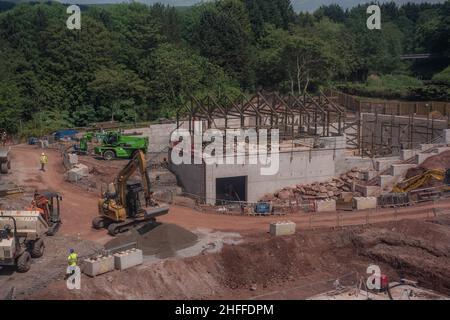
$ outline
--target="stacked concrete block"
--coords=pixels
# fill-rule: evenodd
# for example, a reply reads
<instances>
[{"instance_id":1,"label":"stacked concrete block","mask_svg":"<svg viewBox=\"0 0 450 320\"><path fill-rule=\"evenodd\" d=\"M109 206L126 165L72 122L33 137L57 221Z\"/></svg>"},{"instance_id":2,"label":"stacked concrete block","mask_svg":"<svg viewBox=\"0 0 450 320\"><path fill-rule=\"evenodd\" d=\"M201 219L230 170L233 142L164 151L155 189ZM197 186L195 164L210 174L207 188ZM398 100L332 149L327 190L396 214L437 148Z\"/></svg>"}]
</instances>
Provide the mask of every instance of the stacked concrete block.
<instances>
[{"instance_id":1,"label":"stacked concrete block","mask_svg":"<svg viewBox=\"0 0 450 320\"><path fill-rule=\"evenodd\" d=\"M373 209L376 208L377 204L377 198L375 197L354 197L353 200L353 207L357 210Z\"/></svg>"},{"instance_id":2,"label":"stacked concrete block","mask_svg":"<svg viewBox=\"0 0 450 320\"><path fill-rule=\"evenodd\" d=\"M425 153L421 153L417 154L416 159L416 163L419 164L420 164L430 157L437 155L437 152L429 152Z\"/></svg>"},{"instance_id":3,"label":"stacked concrete block","mask_svg":"<svg viewBox=\"0 0 450 320\"><path fill-rule=\"evenodd\" d=\"M80 180L84 177L88 176L89 171L87 166L83 164L78 164L68 171L67 176L68 176L68 180L72 182L76 182Z\"/></svg>"},{"instance_id":4,"label":"stacked concrete block","mask_svg":"<svg viewBox=\"0 0 450 320\"><path fill-rule=\"evenodd\" d=\"M85 259L83 262L83 272L89 276L93 277L102 274L109 272L113 270L114 270L114 258L111 254L107 256L101 256L101 257Z\"/></svg>"},{"instance_id":5,"label":"stacked concrete block","mask_svg":"<svg viewBox=\"0 0 450 320\"><path fill-rule=\"evenodd\" d=\"M297 225L293 222L289 221L281 221L283 222L279 222L271 223L270 226L269 230L270 234L274 236L289 235L295 234L296 226Z\"/></svg>"},{"instance_id":6,"label":"stacked concrete block","mask_svg":"<svg viewBox=\"0 0 450 320\"><path fill-rule=\"evenodd\" d=\"M333 199L326 199L328 200L323 200L315 201L315 211L318 212L331 212L336 211L336 201Z\"/></svg>"},{"instance_id":7,"label":"stacked concrete block","mask_svg":"<svg viewBox=\"0 0 450 320\"><path fill-rule=\"evenodd\" d=\"M398 157L391 157L387 158L377 159L375 162L375 170L379 171L383 171L389 168L390 168L391 165L399 161L400 158Z\"/></svg>"},{"instance_id":8,"label":"stacked concrete block","mask_svg":"<svg viewBox=\"0 0 450 320\"><path fill-rule=\"evenodd\" d=\"M74 166L78 164L78 155L76 154L68 154L69 165Z\"/></svg>"},{"instance_id":9,"label":"stacked concrete block","mask_svg":"<svg viewBox=\"0 0 450 320\"><path fill-rule=\"evenodd\" d=\"M403 149L401 150L400 151L400 159L403 160L407 160L415 156L419 153L419 150L413 149Z\"/></svg>"},{"instance_id":10,"label":"stacked concrete block","mask_svg":"<svg viewBox=\"0 0 450 320\"><path fill-rule=\"evenodd\" d=\"M424 151L429 149L433 147L435 145L433 144L420 144L420 147L421 151Z\"/></svg>"},{"instance_id":11,"label":"stacked concrete block","mask_svg":"<svg viewBox=\"0 0 450 320\"><path fill-rule=\"evenodd\" d=\"M114 254L114 262L115 268L119 270L123 270L139 265L143 263L143 254L142 250L134 248L135 249L132 249L120 252Z\"/></svg>"}]
</instances>

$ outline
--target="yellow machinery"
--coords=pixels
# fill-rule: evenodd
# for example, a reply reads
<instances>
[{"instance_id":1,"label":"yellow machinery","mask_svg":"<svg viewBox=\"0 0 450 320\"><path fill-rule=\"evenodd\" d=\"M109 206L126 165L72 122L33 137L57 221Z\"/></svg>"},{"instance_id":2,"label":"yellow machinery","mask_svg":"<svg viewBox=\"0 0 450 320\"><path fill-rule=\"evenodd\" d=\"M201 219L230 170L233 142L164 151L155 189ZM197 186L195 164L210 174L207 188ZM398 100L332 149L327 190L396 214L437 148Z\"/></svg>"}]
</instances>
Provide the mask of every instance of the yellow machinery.
<instances>
[{"instance_id":1,"label":"yellow machinery","mask_svg":"<svg viewBox=\"0 0 450 320\"><path fill-rule=\"evenodd\" d=\"M156 223L155 217L168 213L168 207L160 207L153 201L152 196L150 180L146 165L146 160L144 154L140 149L133 154L132 158L124 168L119 173L115 182L110 184L105 193L104 191L98 205L99 216L93 219L92 223L94 228L102 228L107 227L110 234L115 235L138 225L146 223ZM130 179L136 171L139 171L141 178L141 182L131 182Z\"/></svg>"},{"instance_id":2,"label":"yellow machinery","mask_svg":"<svg viewBox=\"0 0 450 320\"><path fill-rule=\"evenodd\" d=\"M418 189L431 179L435 179L436 180L441 181L445 180L445 184L448 184L449 169L446 173L444 170L430 169L422 174L412 177L403 181L399 183L394 186L392 192L397 193L406 193Z\"/></svg>"}]
</instances>

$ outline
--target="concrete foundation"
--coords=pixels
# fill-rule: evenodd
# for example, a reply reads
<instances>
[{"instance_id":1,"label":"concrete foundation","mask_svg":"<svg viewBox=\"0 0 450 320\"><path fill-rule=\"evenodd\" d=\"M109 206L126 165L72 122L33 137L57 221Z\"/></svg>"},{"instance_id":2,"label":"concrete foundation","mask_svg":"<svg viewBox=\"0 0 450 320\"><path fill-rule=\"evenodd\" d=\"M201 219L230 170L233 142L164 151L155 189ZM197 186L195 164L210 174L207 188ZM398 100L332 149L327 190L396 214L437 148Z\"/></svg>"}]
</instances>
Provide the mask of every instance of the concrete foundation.
<instances>
[{"instance_id":1,"label":"concrete foundation","mask_svg":"<svg viewBox=\"0 0 450 320\"><path fill-rule=\"evenodd\" d=\"M114 254L114 262L115 268L119 270L123 270L139 265L143 263L143 254L142 250L138 249L132 249L117 253Z\"/></svg>"},{"instance_id":2,"label":"concrete foundation","mask_svg":"<svg viewBox=\"0 0 450 320\"><path fill-rule=\"evenodd\" d=\"M92 277L109 272L113 270L114 270L114 258L111 254L110 256L105 256L95 259L85 259L83 262L82 269L85 274Z\"/></svg>"},{"instance_id":3,"label":"concrete foundation","mask_svg":"<svg viewBox=\"0 0 450 320\"><path fill-rule=\"evenodd\" d=\"M288 221L282 221L284 222L279 222L271 223L270 226L269 230L270 234L274 236L289 235L295 234L296 225L294 222Z\"/></svg>"},{"instance_id":4,"label":"concrete foundation","mask_svg":"<svg viewBox=\"0 0 450 320\"><path fill-rule=\"evenodd\" d=\"M354 197L353 200L353 207L357 210L373 209L376 208L377 204L377 198L375 197Z\"/></svg>"}]
</instances>

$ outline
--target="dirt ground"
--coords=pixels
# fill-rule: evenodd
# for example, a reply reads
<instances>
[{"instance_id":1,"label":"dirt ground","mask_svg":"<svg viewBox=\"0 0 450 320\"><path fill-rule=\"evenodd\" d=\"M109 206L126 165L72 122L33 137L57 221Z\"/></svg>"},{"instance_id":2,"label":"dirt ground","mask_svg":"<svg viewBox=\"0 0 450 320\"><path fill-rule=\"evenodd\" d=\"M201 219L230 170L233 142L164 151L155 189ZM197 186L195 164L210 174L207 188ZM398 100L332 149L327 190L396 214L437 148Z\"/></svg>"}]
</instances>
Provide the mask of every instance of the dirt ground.
<instances>
[{"instance_id":1,"label":"dirt ground","mask_svg":"<svg viewBox=\"0 0 450 320\"><path fill-rule=\"evenodd\" d=\"M0 199L0 208L22 208L28 204L34 189L58 191L63 196L62 209L63 224L57 237L48 238L44 257L33 262L31 270L24 275L0 269L0 298L6 297L14 286L14 298L21 299L141 299L167 299L256 298L290 299L305 298L331 289L336 278L352 286L371 263L379 264L384 272L394 279L404 276L411 277L429 288L450 294L449 250L450 226L443 217L429 222L433 208L450 209L450 201L442 201L438 204L428 203L404 209L401 217L393 215L393 209L383 209L371 214L369 226L358 226L367 222L368 212L350 212L344 214L345 228L329 229L336 225L336 213L325 213L314 216L316 230L308 230L311 222L309 215L299 213L280 217L263 217L233 216L214 213L202 213L188 207L172 205L168 214L157 219L164 227L158 231L161 236L178 233L180 237L173 237L149 247L144 265L121 272L116 271L92 279L83 275L81 291L68 291L63 278L67 249L73 247L82 255L92 254L108 243L113 244L115 240L104 230L91 229L91 221L97 214L98 190L86 188L65 181L61 156L56 150L47 150L49 164L46 172L39 171L39 157L41 150L33 146L19 145L12 148L13 167L10 174L3 178L25 187L26 193L22 196ZM110 182L126 161L108 162L83 156L79 160L95 171L92 176L102 177L94 181ZM297 223L297 235L274 238L267 234L269 223L278 220L290 220ZM152 242L157 234L147 236Z\"/></svg>"}]
</instances>

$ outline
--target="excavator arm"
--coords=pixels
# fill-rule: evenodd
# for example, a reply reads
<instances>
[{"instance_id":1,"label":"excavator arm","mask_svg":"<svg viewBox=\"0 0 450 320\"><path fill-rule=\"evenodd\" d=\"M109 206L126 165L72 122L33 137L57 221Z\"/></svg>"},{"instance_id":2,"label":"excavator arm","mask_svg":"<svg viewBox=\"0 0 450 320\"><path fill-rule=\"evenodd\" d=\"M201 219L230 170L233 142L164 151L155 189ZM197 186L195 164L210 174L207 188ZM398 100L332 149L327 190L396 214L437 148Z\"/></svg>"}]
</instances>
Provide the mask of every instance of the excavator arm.
<instances>
[{"instance_id":1,"label":"excavator arm","mask_svg":"<svg viewBox=\"0 0 450 320\"><path fill-rule=\"evenodd\" d=\"M396 193L406 193L419 188L431 179L434 179L440 181L444 180L445 174L442 170L430 169L422 174L412 177L399 183L394 186L392 191Z\"/></svg>"},{"instance_id":2,"label":"excavator arm","mask_svg":"<svg viewBox=\"0 0 450 320\"><path fill-rule=\"evenodd\" d=\"M147 169L145 157L144 153L140 150L137 150L133 155L131 160L129 162L119 173L117 179L117 189L118 203L123 206L125 205L126 201L127 185L127 181L138 169L142 178L142 185L146 201L146 205L149 205L151 201L151 191L150 193L151 186L150 177Z\"/></svg>"}]
</instances>

